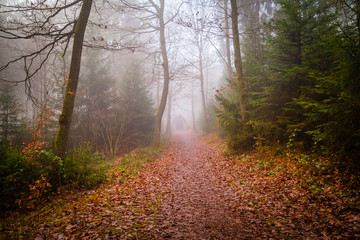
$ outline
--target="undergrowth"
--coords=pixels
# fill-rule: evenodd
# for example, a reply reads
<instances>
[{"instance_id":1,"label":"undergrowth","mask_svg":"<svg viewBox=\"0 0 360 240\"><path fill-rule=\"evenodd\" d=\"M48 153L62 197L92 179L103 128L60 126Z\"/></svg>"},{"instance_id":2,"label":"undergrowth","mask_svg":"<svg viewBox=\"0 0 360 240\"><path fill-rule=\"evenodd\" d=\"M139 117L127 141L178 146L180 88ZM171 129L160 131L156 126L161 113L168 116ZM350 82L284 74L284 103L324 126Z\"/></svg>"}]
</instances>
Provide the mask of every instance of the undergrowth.
<instances>
[{"instance_id":1,"label":"undergrowth","mask_svg":"<svg viewBox=\"0 0 360 240\"><path fill-rule=\"evenodd\" d=\"M294 186L299 190L306 193L309 198L324 196L328 196L339 199L343 199L343 209L360 212L360 171L358 162L355 155L353 158L340 155L321 155L311 152L306 153L279 145L267 145L257 141L257 146L252 150L242 154L232 152L216 134L213 133L206 136L206 141L211 144L222 150L224 155L228 158L233 160L237 165L258 176L261 176L267 179L274 179L274 182L280 182L283 180L292 179L295 181Z\"/></svg>"},{"instance_id":2,"label":"undergrowth","mask_svg":"<svg viewBox=\"0 0 360 240\"><path fill-rule=\"evenodd\" d=\"M232 155L235 161L242 165L247 166L250 172L255 172L259 175L276 179L288 178L297 179L296 188L307 193L308 198L323 196L329 196L343 199L344 203L343 208L349 210L360 212L360 198L359 194L360 178L359 171L351 164L347 164L343 157L337 155L327 156L309 153L309 154L302 153L287 149L281 146L259 146L253 151L240 155ZM229 155L225 150L224 154Z\"/></svg>"},{"instance_id":3,"label":"undergrowth","mask_svg":"<svg viewBox=\"0 0 360 240\"><path fill-rule=\"evenodd\" d=\"M0 192L0 208L3 212L16 210L17 209L22 211L34 209L39 204L45 201L49 197L61 189L87 189L95 186L104 181L107 177L107 170L110 166L109 161L104 155L93 151L89 144L85 144L73 150L63 159L53 154L53 152L45 149L41 144L37 143L23 147L17 146L12 146L11 142L2 141L0 144L0 181L1 185Z\"/></svg>"},{"instance_id":4,"label":"undergrowth","mask_svg":"<svg viewBox=\"0 0 360 240\"><path fill-rule=\"evenodd\" d=\"M135 177L138 172L148 163L154 161L161 152L162 148L158 149L146 148L136 149L128 153L117 159L110 160L98 153L93 153L87 144L72 152L62 163L65 170L61 173L66 177L62 181L63 187L58 189L58 194L52 197L48 203L42 203L32 207L29 212L19 208L15 211L1 217L0 236L1 240L1 233L7 233L7 237L11 239L16 239L16 236L21 236L27 232L32 232L40 224L50 221L57 221L51 218L55 213L59 216L72 209L79 198L83 198L87 201L96 201L98 197L93 190L89 191L79 191L79 188L86 189L97 187L99 188L106 187L106 184L99 184L105 182L116 182L119 184L126 184L126 182ZM45 196L39 197L39 199L46 200ZM42 184L41 179L39 184Z\"/></svg>"}]
</instances>

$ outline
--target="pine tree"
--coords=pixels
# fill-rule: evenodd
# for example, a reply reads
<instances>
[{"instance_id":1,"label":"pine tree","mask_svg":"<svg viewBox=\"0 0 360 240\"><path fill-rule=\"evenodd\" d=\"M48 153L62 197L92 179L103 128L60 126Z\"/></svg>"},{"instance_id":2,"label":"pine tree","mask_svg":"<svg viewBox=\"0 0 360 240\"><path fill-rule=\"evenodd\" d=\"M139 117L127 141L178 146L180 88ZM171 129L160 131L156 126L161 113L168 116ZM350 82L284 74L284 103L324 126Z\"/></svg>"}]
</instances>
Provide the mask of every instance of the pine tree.
<instances>
[{"instance_id":1,"label":"pine tree","mask_svg":"<svg viewBox=\"0 0 360 240\"><path fill-rule=\"evenodd\" d=\"M100 123L101 130L99 135L102 136L105 151L111 156L115 156L122 152L130 150L141 145L145 145L150 144L154 126L154 122L153 105L149 93L145 84L144 83L144 78L139 64L133 64L128 70L125 75L119 88L112 88L110 93L111 97L111 102L106 110L102 113Z\"/></svg>"},{"instance_id":2,"label":"pine tree","mask_svg":"<svg viewBox=\"0 0 360 240\"><path fill-rule=\"evenodd\" d=\"M111 65L107 59L107 55L100 51L88 49L84 55L84 63L83 70L80 77L82 80L79 89L75 104L75 108L72 127L73 135L71 138L71 142L79 144L86 142L90 142L95 146L101 146L102 144L98 137L99 128L98 124L100 117L110 105L110 100L109 92L111 87L114 87L115 82L110 73L110 69Z\"/></svg>"},{"instance_id":3,"label":"pine tree","mask_svg":"<svg viewBox=\"0 0 360 240\"><path fill-rule=\"evenodd\" d=\"M120 106L123 106L126 111L125 113L127 122L126 127L125 136L132 136L129 140L129 144L134 146L138 144L151 143L149 142L145 142L150 140L150 135L153 131L154 127L154 115L153 104L148 90L144 82L144 77L139 64L134 64L128 71L125 76L122 84L120 88L120 96L119 100Z\"/></svg>"},{"instance_id":4,"label":"pine tree","mask_svg":"<svg viewBox=\"0 0 360 240\"><path fill-rule=\"evenodd\" d=\"M314 79L310 77L311 69L318 67L316 63L325 58L323 50L318 56L314 57L314 47L320 47L321 37L330 21L328 13L329 7L321 1L313 0L299 0L295 1L279 0L280 8L268 25L267 27L271 32L268 39L269 53L269 60L268 65L271 69L270 73L270 84L265 88L268 93L267 101L268 103L265 112L272 115L266 116L272 120L275 124L275 128L283 131L279 133L279 137L286 141L290 135L298 134L296 138L306 146L310 146L311 142L309 136L302 130L306 117L302 108L297 104L295 99L299 98L306 89L306 88L315 84Z\"/></svg>"},{"instance_id":5,"label":"pine tree","mask_svg":"<svg viewBox=\"0 0 360 240\"><path fill-rule=\"evenodd\" d=\"M342 12L346 12L345 17L341 18L337 17L336 21L332 21L323 31L322 38L312 49L312 70L310 76L316 83L308 87L296 101L304 110L306 116L305 127L306 132L312 137L316 147L326 153L339 152L346 153L356 151L360 146L360 58L360 31L357 25L360 13L355 11L356 2L348 5L341 5L337 10L334 5L332 9L340 17Z\"/></svg>"},{"instance_id":6,"label":"pine tree","mask_svg":"<svg viewBox=\"0 0 360 240\"><path fill-rule=\"evenodd\" d=\"M4 84L0 89L0 130L2 139L13 140L15 139L17 134L20 123L19 119L19 115L21 112L21 107L18 103L13 93L13 88Z\"/></svg>"}]
</instances>

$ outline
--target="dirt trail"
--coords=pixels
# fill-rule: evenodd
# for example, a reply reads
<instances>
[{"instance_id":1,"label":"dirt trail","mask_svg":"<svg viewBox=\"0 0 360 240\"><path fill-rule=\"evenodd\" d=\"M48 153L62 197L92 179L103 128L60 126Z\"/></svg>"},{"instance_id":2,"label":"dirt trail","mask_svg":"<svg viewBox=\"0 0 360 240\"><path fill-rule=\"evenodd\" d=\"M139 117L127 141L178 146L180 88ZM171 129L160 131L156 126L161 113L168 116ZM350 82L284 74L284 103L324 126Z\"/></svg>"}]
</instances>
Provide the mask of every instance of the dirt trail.
<instances>
[{"instance_id":1,"label":"dirt trail","mask_svg":"<svg viewBox=\"0 0 360 240\"><path fill-rule=\"evenodd\" d=\"M164 189L167 193L162 207L160 228L159 231L161 238L182 239L243 239L247 237L255 236L251 234L252 230L249 225L245 224L246 219L242 216L233 212L230 204L234 198L235 192L228 184L221 179L218 172L212 164L212 160L216 158L216 154L210 146L195 140L190 135L178 135L175 139L171 156L166 175L167 179Z\"/></svg>"},{"instance_id":2,"label":"dirt trail","mask_svg":"<svg viewBox=\"0 0 360 240\"><path fill-rule=\"evenodd\" d=\"M123 179L121 170L118 173L118 177L96 189L73 194L59 201L61 207L54 203L55 208L33 213L26 224L15 225L7 229L3 238L0 231L0 239L35 239L39 240L52 239L62 240L83 239L360 239L360 214L351 212L344 214L342 199L332 197L327 193L315 195L298 188L299 178L282 170L278 175L269 176L260 170L255 162L238 162L221 154L221 142L211 138L199 138L188 135L178 135L171 144L156 161L147 164L136 175ZM9 233L20 232L19 235ZM214 145L207 142L213 141Z\"/></svg>"}]
</instances>

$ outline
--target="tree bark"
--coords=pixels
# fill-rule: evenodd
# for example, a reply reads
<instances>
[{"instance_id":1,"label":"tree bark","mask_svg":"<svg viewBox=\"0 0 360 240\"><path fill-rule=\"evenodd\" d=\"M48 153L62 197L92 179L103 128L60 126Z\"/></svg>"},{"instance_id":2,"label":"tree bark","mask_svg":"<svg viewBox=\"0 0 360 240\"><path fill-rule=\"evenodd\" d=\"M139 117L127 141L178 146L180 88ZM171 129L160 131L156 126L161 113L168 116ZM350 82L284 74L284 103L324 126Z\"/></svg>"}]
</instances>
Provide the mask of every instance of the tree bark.
<instances>
[{"instance_id":1,"label":"tree bark","mask_svg":"<svg viewBox=\"0 0 360 240\"><path fill-rule=\"evenodd\" d=\"M81 9L80 14L75 26L73 47L70 68L69 78L67 79L67 83L65 93L62 111L59 117L59 126L55 143L54 149L56 154L62 157L64 157L66 153L69 136L70 132L70 128L75 99L79 77L81 62L81 58L83 45L83 41L86 27L91 10L92 0L83 0L83 4Z\"/></svg>"},{"instance_id":2,"label":"tree bark","mask_svg":"<svg viewBox=\"0 0 360 240\"><path fill-rule=\"evenodd\" d=\"M358 43L360 43L360 0L356 0L355 3L355 10L356 18L356 22L358 33ZM359 50L360 52L360 49Z\"/></svg>"},{"instance_id":3,"label":"tree bark","mask_svg":"<svg viewBox=\"0 0 360 240\"><path fill-rule=\"evenodd\" d=\"M207 115L206 102L205 95L204 82L203 65L202 43L200 42L198 42L199 56L199 64L200 82L201 98L202 102L203 114L204 120L203 120L205 125L204 125L206 128L207 120ZM199 39L199 41L202 41L202 39Z\"/></svg>"},{"instance_id":4,"label":"tree bark","mask_svg":"<svg viewBox=\"0 0 360 240\"><path fill-rule=\"evenodd\" d=\"M224 0L224 4L225 16L224 15L225 21L225 29L226 35L225 40L226 48L227 66L228 77L231 78L233 77L232 66L231 58L230 45L230 38L229 27L228 10L228 0Z\"/></svg>"},{"instance_id":5,"label":"tree bark","mask_svg":"<svg viewBox=\"0 0 360 240\"><path fill-rule=\"evenodd\" d=\"M192 82L192 90L191 94L192 106L192 117L193 127L193 131L196 131L196 125L195 114L195 110L194 95L194 82Z\"/></svg>"},{"instance_id":6,"label":"tree bark","mask_svg":"<svg viewBox=\"0 0 360 240\"><path fill-rule=\"evenodd\" d=\"M245 104L245 87L243 73L242 64L241 53L240 42L238 24L238 20L237 15L238 17L237 8L237 1L235 0L231 0L231 13L232 25L233 39L234 51L235 59L234 61L236 73L236 80L238 84L239 91L238 96L238 100L240 107L241 113L241 117L242 121L246 121L247 117L246 109Z\"/></svg>"},{"instance_id":7,"label":"tree bark","mask_svg":"<svg viewBox=\"0 0 360 240\"><path fill-rule=\"evenodd\" d=\"M163 86L161 98L155 121L155 127L153 141L153 147L159 147L160 143L161 129L161 123L164 111L166 105L169 86L169 81L170 79L167 53L165 37L165 30L164 15L163 17L164 11L164 0L160 0L160 7L158 7L151 1L152 5L157 9L157 11L159 22L160 43L162 58L163 62L162 62L164 77L164 86Z\"/></svg>"},{"instance_id":8,"label":"tree bark","mask_svg":"<svg viewBox=\"0 0 360 240\"><path fill-rule=\"evenodd\" d=\"M166 135L167 137L171 137L172 133L171 128L171 112L172 108L171 104L172 105L171 101L172 97L171 90L171 85L170 87L170 93L168 95L168 102L167 107L168 105L167 112L167 118L166 131Z\"/></svg>"}]
</instances>

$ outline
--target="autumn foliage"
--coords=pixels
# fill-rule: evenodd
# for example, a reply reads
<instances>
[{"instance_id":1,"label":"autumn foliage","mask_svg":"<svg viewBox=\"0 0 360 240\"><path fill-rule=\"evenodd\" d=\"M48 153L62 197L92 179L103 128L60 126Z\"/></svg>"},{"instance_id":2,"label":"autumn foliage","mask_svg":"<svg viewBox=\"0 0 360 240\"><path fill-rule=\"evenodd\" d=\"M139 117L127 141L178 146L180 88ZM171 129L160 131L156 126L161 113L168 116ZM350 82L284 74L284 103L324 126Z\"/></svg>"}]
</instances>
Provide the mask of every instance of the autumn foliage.
<instances>
[{"instance_id":1,"label":"autumn foliage","mask_svg":"<svg viewBox=\"0 0 360 240\"><path fill-rule=\"evenodd\" d=\"M112 179L98 188L86 191L76 192L55 200L38 211L27 214L24 221L17 215L12 216L5 226L4 236L15 238L23 237L62 238L149 239L183 238L196 239L202 238L209 239L296 239L300 238L319 239L323 238L338 239L359 238L360 217L358 212L359 198L356 179L333 168L329 159L323 158L317 159L291 152L282 152L278 149L260 146L254 151L240 155L229 155L223 142L214 133L202 138L178 136L176 141L166 148L161 155L148 149L134 151L115 161L110 172Z\"/></svg>"}]
</instances>

